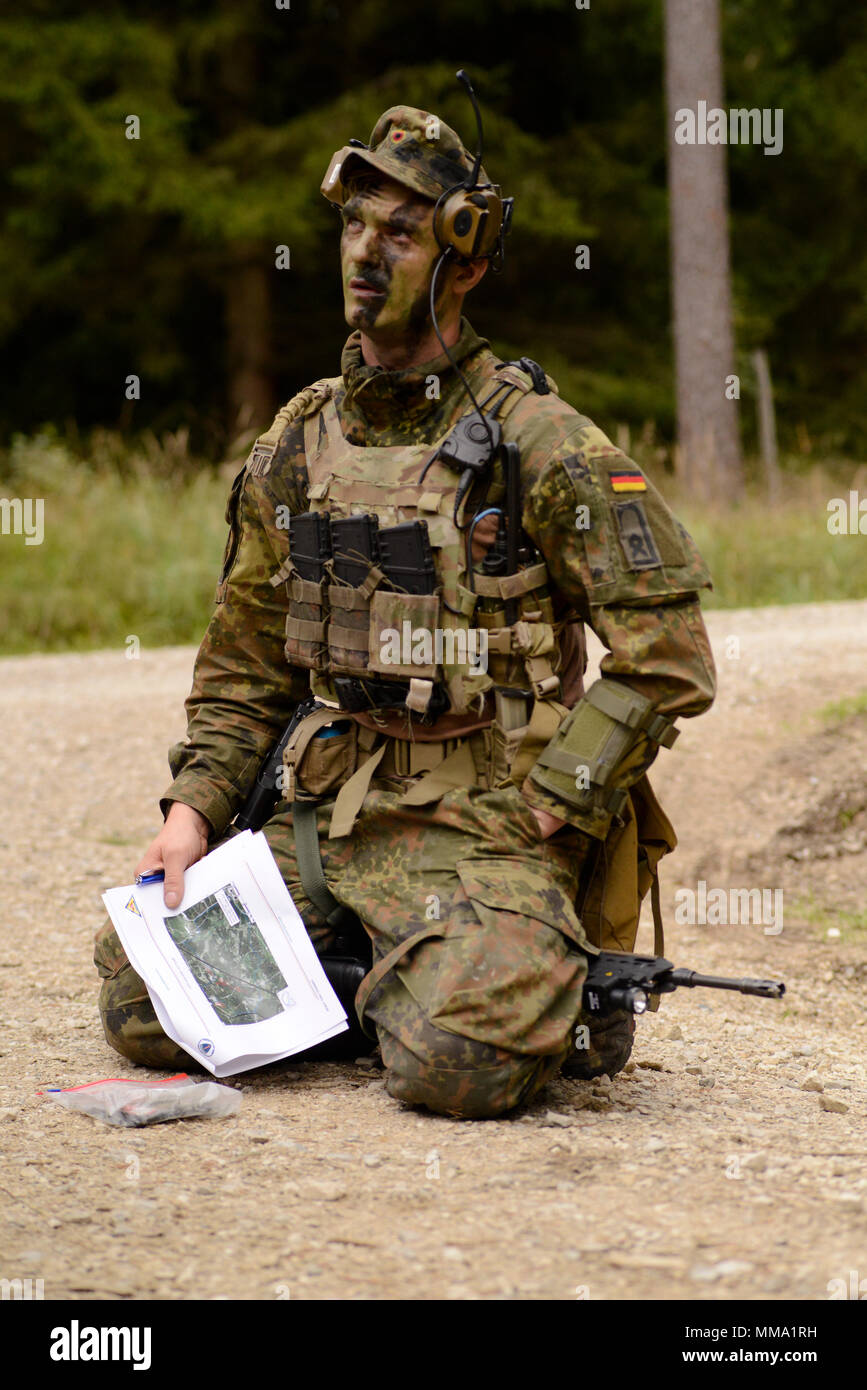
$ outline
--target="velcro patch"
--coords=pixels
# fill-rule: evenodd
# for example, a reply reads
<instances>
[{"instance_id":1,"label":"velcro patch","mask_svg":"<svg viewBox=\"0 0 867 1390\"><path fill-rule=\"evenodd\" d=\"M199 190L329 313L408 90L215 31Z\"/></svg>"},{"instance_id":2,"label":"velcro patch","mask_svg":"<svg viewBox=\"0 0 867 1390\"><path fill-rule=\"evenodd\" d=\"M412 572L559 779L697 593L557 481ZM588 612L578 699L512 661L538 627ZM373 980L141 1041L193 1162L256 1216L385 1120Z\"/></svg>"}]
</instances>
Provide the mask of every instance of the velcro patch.
<instances>
[{"instance_id":1,"label":"velcro patch","mask_svg":"<svg viewBox=\"0 0 867 1390\"><path fill-rule=\"evenodd\" d=\"M261 477L267 473L276 451L277 445L265 445L256 443L253 448L247 462L247 470L252 476Z\"/></svg>"},{"instance_id":2,"label":"velcro patch","mask_svg":"<svg viewBox=\"0 0 867 1390\"><path fill-rule=\"evenodd\" d=\"M647 488L647 483L641 472L635 469L623 469L610 472L609 479L612 489L615 493L636 492L645 492Z\"/></svg>"},{"instance_id":3,"label":"velcro patch","mask_svg":"<svg viewBox=\"0 0 867 1390\"><path fill-rule=\"evenodd\" d=\"M663 563L648 521L643 501L637 498L626 502L615 503L613 507L618 529L620 541L626 557L628 568L635 570L645 570L661 567Z\"/></svg>"}]
</instances>

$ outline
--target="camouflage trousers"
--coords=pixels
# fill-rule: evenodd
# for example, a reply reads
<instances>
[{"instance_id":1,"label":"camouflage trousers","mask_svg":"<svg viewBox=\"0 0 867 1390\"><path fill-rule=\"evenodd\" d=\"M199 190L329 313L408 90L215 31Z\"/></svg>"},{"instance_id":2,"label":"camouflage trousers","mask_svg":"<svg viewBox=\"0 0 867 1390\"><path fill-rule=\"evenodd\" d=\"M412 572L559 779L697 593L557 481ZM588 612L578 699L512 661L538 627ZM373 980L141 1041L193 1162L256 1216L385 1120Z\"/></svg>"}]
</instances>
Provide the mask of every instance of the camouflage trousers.
<instances>
[{"instance_id":1,"label":"camouflage trousers","mask_svg":"<svg viewBox=\"0 0 867 1390\"><path fill-rule=\"evenodd\" d=\"M543 842L532 813L516 788L450 790L435 805L401 806L399 793L374 782L350 836L327 839L332 801L317 811L323 866L328 886L339 902L357 913L372 941L374 966L357 996L367 1028L375 1028L386 1070L386 1087L392 1096L448 1115L479 1118L499 1115L532 1096L558 1069L570 1051L586 969L583 933L573 906L588 840L569 826ZM103 981L99 1004L107 1041L131 1061L155 1067L188 1068L193 1060L162 1032L144 985L127 960L111 923L97 933L95 962ZM319 954L327 950L332 933L301 887L289 809L269 820L263 831Z\"/></svg>"}]
</instances>

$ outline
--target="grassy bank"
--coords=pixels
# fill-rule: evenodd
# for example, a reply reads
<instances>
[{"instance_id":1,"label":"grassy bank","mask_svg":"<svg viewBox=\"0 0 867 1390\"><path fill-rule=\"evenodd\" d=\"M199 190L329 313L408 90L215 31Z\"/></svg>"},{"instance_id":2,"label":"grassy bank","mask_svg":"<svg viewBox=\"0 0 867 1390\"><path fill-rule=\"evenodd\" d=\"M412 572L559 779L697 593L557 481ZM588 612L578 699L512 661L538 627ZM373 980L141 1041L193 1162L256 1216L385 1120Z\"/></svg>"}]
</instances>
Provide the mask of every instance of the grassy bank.
<instances>
[{"instance_id":1,"label":"grassy bank","mask_svg":"<svg viewBox=\"0 0 867 1390\"><path fill-rule=\"evenodd\" d=\"M860 485L860 496L867 497L865 469L837 464L833 469L817 465L808 473L784 475L782 501L770 508L761 489L753 486L741 503L721 510L703 510L679 489L660 483L671 506L692 534L708 565L714 582L714 591L705 601L709 607L727 608L867 598L867 535L833 535L828 532L829 502L836 497L848 501L849 489Z\"/></svg>"},{"instance_id":2,"label":"grassy bank","mask_svg":"<svg viewBox=\"0 0 867 1390\"><path fill-rule=\"evenodd\" d=\"M44 499L44 541L28 546L22 534L0 534L0 654L119 646L132 634L149 646L198 641L208 620L226 533L224 514L229 485L225 473L188 459L181 440L143 441L132 454L118 436L99 437L84 461L54 436L47 434L16 442L0 459L0 497ZM758 491L737 506L709 514L662 478L659 484L704 553L716 586L705 602L713 608L864 598L867 594L867 536L831 536L827 530L828 501L856 485L853 467L819 470L785 479L785 500L771 511Z\"/></svg>"},{"instance_id":3,"label":"grassy bank","mask_svg":"<svg viewBox=\"0 0 867 1390\"><path fill-rule=\"evenodd\" d=\"M106 454L89 463L75 460L63 446L46 438L16 445L0 468L0 496L44 498L44 538L42 544L27 545L22 535L0 535L0 650L1 654L122 646L129 635L149 646L199 641L209 616L227 529L224 518L229 483L212 469L174 466L164 453L158 461L140 454L126 459L122 472Z\"/></svg>"}]
</instances>

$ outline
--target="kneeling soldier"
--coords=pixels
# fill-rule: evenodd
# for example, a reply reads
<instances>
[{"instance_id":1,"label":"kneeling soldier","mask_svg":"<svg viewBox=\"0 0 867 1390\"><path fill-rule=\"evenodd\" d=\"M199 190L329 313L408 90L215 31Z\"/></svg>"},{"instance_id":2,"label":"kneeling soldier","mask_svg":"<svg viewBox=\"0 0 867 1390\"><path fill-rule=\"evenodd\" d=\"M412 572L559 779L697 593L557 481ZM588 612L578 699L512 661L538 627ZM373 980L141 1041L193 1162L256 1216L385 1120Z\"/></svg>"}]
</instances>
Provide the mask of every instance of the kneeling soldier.
<instances>
[{"instance_id":1,"label":"kneeling soldier","mask_svg":"<svg viewBox=\"0 0 867 1390\"><path fill-rule=\"evenodd\" d=\"M496 1116L532 1096L564 1063L577 1076L617 1070L630 1054L631 1017L591 1030L589 1052L575 1053L588 951L633 948L640 904L675 837L644 776L659 749L676 738L675 718L701 713L714 697L714 670L697 594L710 582L696 547L643 474L588 420L559 398L554 384L530 358L503 364L462 316L463 299L501 254L512 207L450 128L425 111L395 106L379 119L366 146L357 141L334 156L322 189L342 217L341 263L348 338L338 376L310 385L280 410L233 485L228 512L230 531L212 617L196 661L186 741L172 750L164 827L142 859L139 872L165 867L167 905L181 901L184 870L231 830L265 758L296 710L315 697L284 749L281 794L263 830L318 951L326 957L349 921L361 922L373 963L354 1000L359 1017L380 1046L390 1095L440 1112L471 1117ZM107 1040L129 1059L153 1066L189 1066L189 1058L161 1031L146 991L109 926L96 939ZM583 624L589 624L607 648L600 679L583 689Z\"/></svg>"}]
</instances>

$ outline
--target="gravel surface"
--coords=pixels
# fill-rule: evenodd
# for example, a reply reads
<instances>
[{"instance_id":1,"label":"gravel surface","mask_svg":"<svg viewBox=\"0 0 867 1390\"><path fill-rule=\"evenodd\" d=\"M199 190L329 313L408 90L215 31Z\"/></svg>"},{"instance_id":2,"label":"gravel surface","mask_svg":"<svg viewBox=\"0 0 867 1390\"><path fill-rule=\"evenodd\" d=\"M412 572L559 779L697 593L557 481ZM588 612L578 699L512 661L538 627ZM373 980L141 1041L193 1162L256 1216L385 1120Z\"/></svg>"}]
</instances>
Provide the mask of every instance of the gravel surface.
<instances>
[{"instance_id":1,"label":"gravel surface","mask_svg":"<svg viewBox=\"0 0 867 1390\"><path fill-rule=\"evenodd\" d=\"M789 989L784 1002L681 990L640 1022L632 1063L611 1083L552 1082L529 1108L496 1122L456 1121L413 1110L391 1099L374 1064L288 1064L242 1077L238 1117L121 1131L53 1106L36 1091L111 1076L146 1077L107 1048L98 1021L90 939L101 918L100 890L124 882L159 822L156 800L168 781L164 750L181 735L192 649L21 657L0 662L6 819L0 837L4 935L0 941L0 1143L3 1159L2 1278L43 1278L45 1299L827 1299L829 1280L867 1276L865 928L854 924L867 890L867 715L828 724L816 711L864 689L867 667L867 602L710 613L708 620L721 677L718 701L661 759L653 782L680 835L681 848L662 868L668 956L707 972L783 977ZM784 929L772 935L762 925L677 925L675 892L704 879L710 888L737 884L784 890ZM651 949L647 924L638 946Z\"/></svg>"}]
</instances>

